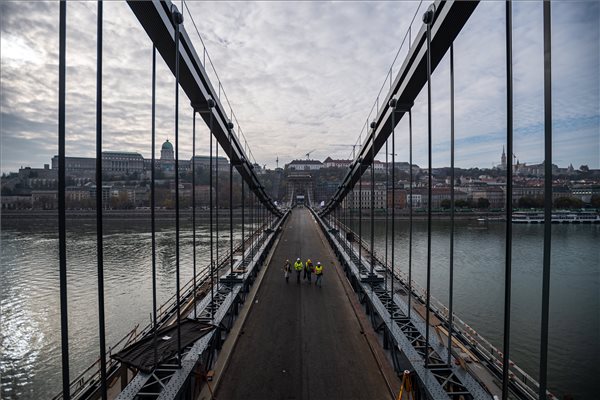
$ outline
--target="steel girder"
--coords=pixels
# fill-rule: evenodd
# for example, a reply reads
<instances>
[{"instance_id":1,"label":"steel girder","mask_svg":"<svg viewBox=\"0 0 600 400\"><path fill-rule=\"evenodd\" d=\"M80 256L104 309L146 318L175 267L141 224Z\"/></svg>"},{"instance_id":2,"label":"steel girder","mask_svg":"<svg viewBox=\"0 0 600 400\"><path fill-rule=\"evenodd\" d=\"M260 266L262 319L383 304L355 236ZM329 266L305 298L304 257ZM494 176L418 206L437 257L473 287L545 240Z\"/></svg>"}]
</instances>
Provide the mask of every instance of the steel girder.
<instances>
[{"instance_id":1,"label":"steel girder","mask_svg":"<svg viewBox=\"0 0 600 400\"><path fill-rule=\"evenodd\" d=\"M373 154L377 154L393 131L392 116L393 111L388 102L393 98L397 99L396 115L394 119L396 126L413 105L415 99L427 82L427 43L426 38L427 26L423 24L412 45L388 93L382 103L383 105L374 119L375 128L369 130L356 157L351 164L348 172L336 192L321 211L320 215L325 215L332 211L344 198L353 187L365 171L373 163ZM431 53L432 71L435 69L479 3L478 1L447 1L437 0L434 4L434 18L431 28Z\"/></svg>"},{"instance_id":2,"label":"steel girder","mask_svg":"<svg viewBox=\"0 0 600 400\"><path fill-rule=\"evenodd\" d=\"M392 299L382 283L372 284L365 282L363 278L368 272L354 250L345 248L337 233L330 232L329 225L313 210L314 215L330 245L346 269L348 277L361 302L365 306L374 328L387 331L392 346L396 346L403 353L420 380L428 398L433 399L468 399L487 400L493 397L477 379L456 365L446 365L447 351L442 341L436 336L431 337L427 356L425 352L425 321L415 313L408 317L408 305L396 293ZM426 366L424 362L426 355L430 361L430 365Z\"/></svg>"},{"instance_id":3,"label":"steel girder","mask_svg":"<svg viewBox=\"0 0 600 400\"><path fill-rule=\"evenodd\" d=\"M230 147L228 124L230 120L217 92L211 83L190 38L182 24L180 28L180 69L179 82L194 108L209 127L211 112L213 116L213 133L216 139L240 174L265 207L278 216L282 216L282 213L265 191L253 169L254 168L237 136L232 134L232 143ZM171 11L173 4L170 0L139 1L131 0L127 3L171 71L175 74L175 28L171 16ZM208 108L208 99L213 99L216 104L214 108Z\"/></svg>"}]
</instances>

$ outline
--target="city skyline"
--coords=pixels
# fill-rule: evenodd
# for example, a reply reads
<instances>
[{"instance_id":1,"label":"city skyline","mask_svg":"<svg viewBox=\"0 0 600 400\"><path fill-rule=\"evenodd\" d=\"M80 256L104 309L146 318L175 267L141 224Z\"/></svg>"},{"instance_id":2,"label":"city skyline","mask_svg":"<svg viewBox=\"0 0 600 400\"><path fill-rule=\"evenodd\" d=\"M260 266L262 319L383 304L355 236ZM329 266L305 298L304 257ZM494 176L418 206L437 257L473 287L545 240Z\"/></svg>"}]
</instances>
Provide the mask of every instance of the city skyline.
<instances>
[{"instance_id":1,"label":"city skyline","mask_svg":"<svg viewBox=\"0 0 600 400\"><path fill-rule=\"evenodd\" d=\"M340 9L335 4L303 3L294 5L294 19L289 17L290 6L283 3L189 3L193 15L203 15L200 30L258 164L274 167L276 159L302 159L313 143L320 143L312 155L316 158L348 158L375 95L417 7L417 2L389 3L352 3ZM1 3L2 74L1 172L14 171L26 163L41 165L56 153L56 121L58 6L54 3ZM594 25L600 15L600 5L593 1L569 5L558 3L553 9L553 53L562 55L554 59L553 72L554 163L600 169L600 115L599 86L598 27ZM504 8L502 3L482 3L457 39L455 47L456 111L456 166L490 168L505 140L505 98L504 31L502 25L489 23L503 18ZM125 3L106 3L104 90L104 149L150 153L150 76L151 44ZM542 56L541 4L519 3L514 5L514 74L515 152L523 163L543 162ZM67 156L92 156L95 151L95 3L70 3L68 18L80 21L69 25L67 40L69 63L67 73ZM433 166L449 166L449 71L447 54L433 74ZM157 138L173 137L173 80L159 56L158 71ZM426 91L420 92L413 111L414 163L426 166ZM191 114L182 91L183 104L180 110L180 158L191 158ZM398 125L396 143L397 158L408 161L406 117ZM198 123L198 149L207 149L208 128ZM202 48L186 11L184 25L198 48ZM352 33L338 27L353 26ZM590 40L576 40L583 35Z\"/></svg>"},{"instance_id":2,"label":"city skyline","mask_svg":"<svg viewBox=\"0 0 600 400\"><path fill-rule=\"evenodd\" d=\"M286 169L288 165L295 161L301 164L305 161L322 163L324 168L328 158L333 162L352 162L352 159L339 158L335 159L330 156L328 156L321 160L298 158L289 160L289 162L279 159L279 168ZM498 157L498 162L491 162L491 167L480 166L462 167L455 167L458 169L465 169L465 170L477 168L482 170L501 169L505 169L508 158L503 147L502 153ZM2 175L19 172L18 170L26 168L42 168L46 164L55 169L57 155L54 155L48 162L41 165L35 165L26 163L22 165L14 171L3 171ZM143 152L137 151L123 151L112 149L104 149L102 153L108 155L123 154L127 153L141 156L144 161L144 165L151 161L151 157L146 157ZM155 155L157 166L161 166L161 161L165 163L164 152L164 144L170 141L167 138L164 143L160 144L161 148ZM536 163L529 163L520 161L517 155L513 154L513 168L516 166L527 166L542 165L544 161ZM553 164L560 168L565 169L573 168L574 171L580 170L580 167L590 167L584 164L578 166L571 163L565 165L554 163ZM77 158L90 160L95 160L94 156L88 157L77 155L73 155L66 158ZM205 153L197 153L194 157L206 159L210 157L209 152ZM224 154L220 154L219 159L224 161L228 164L229 160ZM396 159L395 164L408 164L408 160L404 160ZM191 162L192 156L188 159L179 157L183 163ZM423 170L427 170L426 166L417 164L413 162L413 166L417 166ZM446 169L451 167L447 165L445 166L434 166L435 169ZM385 165L385 160L375 158L378 163ZM267 170L275 170L276 168L265 164ZM173 160L172 155L166 158L167 161ZM390 158L387 163L391 166L392 162ZM213 154L213 159L216 159L216 154ZM258 164L261 169L264 165Z\"/></svg>"}]
</instances>

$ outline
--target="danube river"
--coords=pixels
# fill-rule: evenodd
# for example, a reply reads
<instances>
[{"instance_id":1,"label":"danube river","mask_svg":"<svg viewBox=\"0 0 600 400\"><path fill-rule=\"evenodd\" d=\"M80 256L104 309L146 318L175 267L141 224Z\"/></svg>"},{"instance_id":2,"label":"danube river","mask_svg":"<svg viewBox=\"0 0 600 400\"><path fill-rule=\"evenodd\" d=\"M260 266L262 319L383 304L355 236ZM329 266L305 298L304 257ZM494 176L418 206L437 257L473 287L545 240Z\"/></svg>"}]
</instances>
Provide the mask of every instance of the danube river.
<instances>
[{"instance_id":1,"label":"danube river","mask_svg":"<svg viewBox=\"0 0 600 400\"><path fill-rule=\"evenodd\" d=\"M58 286L58 250L56 225L50 220L20 222L2 219L0 262L0 398L38 399L51 397L60 391L61 352ZM599 376L599 310L600 282L599 261L600 226L582 225L553 225L549 375L550 386L558 395L571 394L577 399L591 399L596 397L595 379ZM500 348L502 341L504 246L504 223L481 224L476 221L461 221L456 224L455 249L455 313ZM144 327L151 319L151 240L148 222L141 220L125 221L107 220L105 224L105 259L107 344L115 343L137 324ZM68 258L70 353L72 378L94 361L98 353L95 225L93 221L71 220L68 224ZM537 377L539 341L543 226L514 225L513 257L512 358L532 376ZM157 266L159 304L175 292L174 225L172 221L158 221ZM449 247L449 222L435 222L433 226L432 273L432 294L443 302L447 301L447 278ZM415 281L424 286L426 251L426 222L414 223L413 270ZM192 240L189 221L182 225L181 250L182 283L191 278ZM407 271L408 237L407 221L400 221L396 227L396 265ZM208 259L208 232L204 221L198 230L197 265L205 265ZM377 252L384 255L385 223L378 220L376 228ZM223 251L228 248L228 231L221 231ZM362 232L369 233L369 226L365 224ZM239 225L235 236L239 239Z\"/></svg>"},{"instance_id":2,"label":"danube river","mask_svg":"<svg viewBox=\"0 0 600 400\"><path fill-rule=\"evenodd\" d=\"M552 225L552 247L548 376L550 390L561 397L568 394L577 399L598 399L597 379L600 375L600 225ZM498 348L502 348L504 292L505 244L505 224L501 222L456 221L455 226L454 271L454 312ZM534 378L538 378L541 316L543 238L543 225L518 225L513 225L511 359ZM450 221L433 221L432 226L432 263L431 294L448 305L448 281L450 238ZM413 280L423 288L426 283L427 237L427 221L415 221L413 227ZM395 255L396 267L408 273L408 252L409 234L408 221L397 221L396 226ZM375 222L375 250L378 255L385 256L385 221ZM370 244L370 224L365 220L362 227L363 238Z\"/></svg>"},{"instance_id":3,"label":"danube river","mask_svg":"<svg viewBox=\"0 0 600 400\"><path fill-rule=\"evenodd\" d=\"M2 222L0 261L0 377L1 381L0 398L39 399L52 397L61 391L61 355L57 225L51 220L26 220L19 222L5 218ZM124 221L111 219L104 222L104 255L107 346L114 344L138 324L142 328L149 323L152 310L151 245L150 222L139 219ZM67 220L67 238L69 341L71 377L75 377L98 358L98 338L96 242L95 220ZM159 306L175 293L175 233L173 220L157 220L157 296ZM192 241L191 222L182 216L181 243L181 285L192 278ZM204 219L197 229L197 267L208 265L210 238L206 223ZM229 251L229 227L224 225L219 234L221 251ZM241 225L235 227L234 242L241 238Z\"/></svg>"}]
</instances>

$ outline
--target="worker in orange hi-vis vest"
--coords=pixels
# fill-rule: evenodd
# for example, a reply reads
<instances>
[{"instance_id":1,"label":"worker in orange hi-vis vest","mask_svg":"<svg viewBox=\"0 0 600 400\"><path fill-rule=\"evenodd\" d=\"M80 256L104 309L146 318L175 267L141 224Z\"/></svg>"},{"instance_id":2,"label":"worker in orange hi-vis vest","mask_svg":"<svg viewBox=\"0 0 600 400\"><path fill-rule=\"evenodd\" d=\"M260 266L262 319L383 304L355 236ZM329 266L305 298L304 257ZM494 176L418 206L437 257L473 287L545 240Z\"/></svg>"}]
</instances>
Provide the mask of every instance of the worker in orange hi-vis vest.
<instances>
[{"instance_id":1,"label":"worker in orange hi-vis vest","mask_svg":"<svg viewBox=\"0 0 600 400\"><path fill-rule=\"evenodd\" d=\"M316 283L316 284L318 287L322 287L322 286L323 267L319 261L315 267Z\"/></svg>"}]
</instances>

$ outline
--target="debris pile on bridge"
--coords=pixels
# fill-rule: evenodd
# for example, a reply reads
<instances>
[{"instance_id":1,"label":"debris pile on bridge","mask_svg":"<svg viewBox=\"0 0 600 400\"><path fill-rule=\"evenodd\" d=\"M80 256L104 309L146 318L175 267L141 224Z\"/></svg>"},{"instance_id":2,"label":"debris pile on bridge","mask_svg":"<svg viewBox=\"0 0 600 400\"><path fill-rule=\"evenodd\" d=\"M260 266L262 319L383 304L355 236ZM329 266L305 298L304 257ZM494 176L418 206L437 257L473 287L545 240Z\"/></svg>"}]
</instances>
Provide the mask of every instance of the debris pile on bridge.
<instances>
[{"instance_id":1,"label":"debris pile on bridge","mask_svg":"<svg viewBox=\"0 0 600 400\"><path fill-rule=\"evenodd\" d=\"M177 354L177 328L175 324L158 330L155 334L150 334L145 338L129 346L111 357L129 366L140 370L149 373L161 363ZM213 325L198 321L188 319L182 322L180 326L181 340L181 346L185 348L212 331L215 327Z\"/></svg>"}]
</instances>

